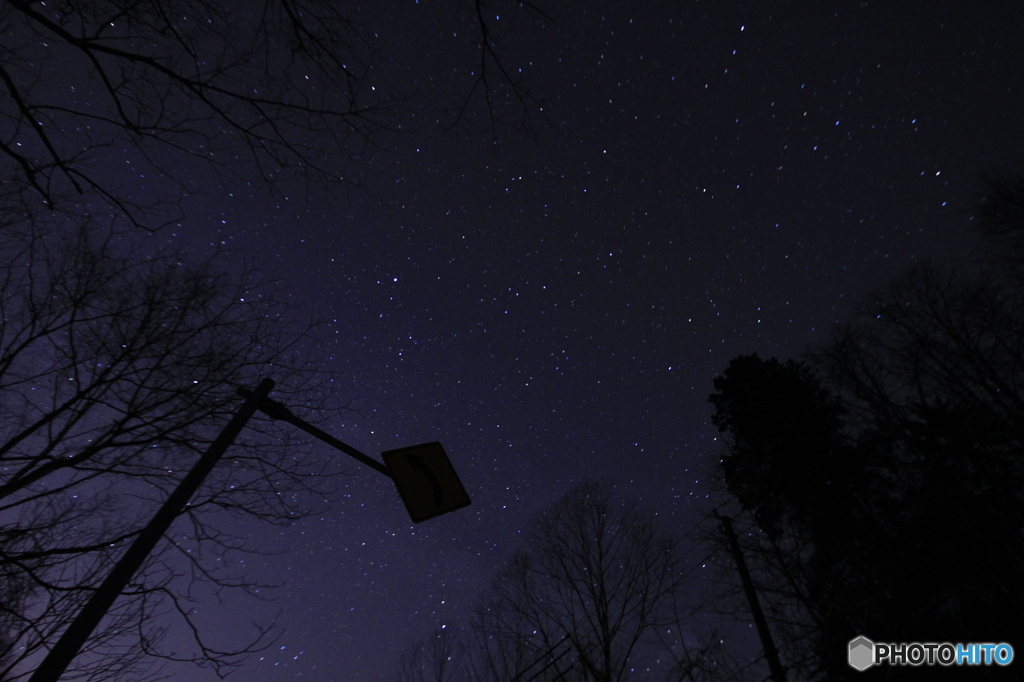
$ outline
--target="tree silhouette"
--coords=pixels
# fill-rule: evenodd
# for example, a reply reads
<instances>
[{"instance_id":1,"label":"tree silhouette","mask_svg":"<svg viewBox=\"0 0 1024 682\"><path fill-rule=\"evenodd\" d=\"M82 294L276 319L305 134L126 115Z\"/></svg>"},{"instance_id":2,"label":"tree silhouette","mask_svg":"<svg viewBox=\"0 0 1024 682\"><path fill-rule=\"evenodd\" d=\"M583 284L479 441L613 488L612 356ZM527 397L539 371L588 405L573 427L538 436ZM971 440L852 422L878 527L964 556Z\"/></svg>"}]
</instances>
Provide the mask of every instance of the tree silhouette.
<instances>
[{"instance_id":1,"label":"tree silhouette","mask_svg":"<svg viewBox=\"0 0 1024 682\"><path fill-rule=\"evenodd\" d=\"M842 420L843 408L817 381L807 366L791 360L784 364L774 359L764 360L755 355L736 357L722 375L714 380L716 391L709 399L717 408L712 420L719 429L732 435L731 450L721 463L728 487L745 508L754 510L759 524L769 533L776 533L786 513L810 531L820 523L823 503L840 502L842 482L849 479L841 472L852 464L843 451Z\"/></svg>"},{"instance_id":2,"label":"tree silhouette","mask_svg":"<svg viewBox=\"0 0 1024 682\"><path fill-rule=\"evenodd\" d=\"M3 0L4 11L0 26L0 157L5 175L1 195L8 206L35 213L40 198L47 208L114 213L150 229L177 220L180 195L194 191L191 175L212 170L226 182L274 189L290 177L306 184L306 188L359 184L361 171L355 159L382 142L386 134L410 127L404 111L409 97L384 73L389 60L381 56L383 40L358 18L358 8L329 0L263 0L253 3L220 4L206 0L169 0L124 3L116 0L67 0L45 3L28 0ZM527 119L537 102L501 56L494 27L496 12L475 0L471 12L479 58L469 66L475 75L462 103L454 107L460 120L478 98L493 126L503 102L512 102ZM547 18L534 4L510 2L496 13L507 20L521 14Z\"/></svg>"},{"instance_id":3,"label":"tree silhouette","mask_svg":"<svg viewBox=\"0 0 1024 682\"><path fill-rule=\"evenodd\" d=\"M715 423L727 436L728 449L721 462L727 486L764 532L747 544L772 595L802 606L800 637L812 639L817 661L806 675L843 679L856 673L845 664L845 643L859 634L883 642L930 641L942 642L1017 641L1024 630L1012 624L1024 601L1015 587L1024 577L1024 292L1013 260L986 261L985 267L918 265L874 294L854 320L838 329L833 342L810 353L806 364L740 356L715 382ZM986 208L1002 221L1021 200L1003 185ZM878 670L883 677L900 670Z\"/></svg>"},{"instance_id":4,"label":"tree silhouette","mask_svg":"<svg viewBox=\"0 0 1024 682\"><path fill-rule=\"evenodd\" d=\"M206 447L238 403L235 387L254 385L261 374L274 371L283 380L282 391L306 402L329 375L316 376L302 341L302 332L274 297L272 288L253 273L221 271L217 258L189 266L180 252L153 258L147 249L132 249L129 236L111 240L94 223L52 232L26 230L16 240L9 230L0 263L0 403L4 416L0 429L0 571L4 599L0 620L0 678L29 665L56 637L151 514ZM252 585L230 567L247 545L223 528L224 513L283 525L322 507L334 469L299 447L289 448L270 422L254 422L243 443L231 452L187 509L175 535L135 578L77 665L79 674L141 674L155 656L175 657L158 645L168 612L182 617L190 631L191 601L212 588ZM194 653L179 656L228 671L240 656L210 647L197 633ZM253 643L262 643L263 631L257 630Z\"/></svg>"},{"instance_id":5,"label":"tree silhouette","mask_svg":"<svg viewBox=\"0 0 1024 682\"><path fill-rule=\"evenodd\" d=\"M980 232L990 237L993 244L999 251L999 258L1008 260L1011 267L1019 275L1024 262L1024 175L1019 171L1004 170L985 177L978 199L978 206L976 214Z\"/></svg>"},{"instance_id":6,"label":"tree silhouette","mask_svg":"<svg viewBox=\"0 0 1024 682\"><path fill-rule=\"evenodd\" d=\"M726 644L725 636L704 627L694 615L706 607L691 577L705 562L691 563L690 550L708 548L704 541L681 553L681 543L662 531L653 516L618 498L608 482L583 482L533 518L522 534L523 548L512 555L480 597L472 621L464 628L448 625L415 644L403 656L396 670L395 680L526 682L578 681L595 682L640 678L679 682L700 682L753 680Z\"/></svg>"},{"instance_id":7,"label":"tree silhouette","mask_svg":"<svg viewBox=\"0 0 1024 682\"><path fill-rule=\"evenodd\" d=\"M673 541L657 529L651 517L615 499L608 484L584 483L573 489L535 519L526 532L526 549L515 555L495 579L478 613L479 659L483 678L498 680L581 680L609 682L627 679L639 647L666 616L680 581L679 562Z\"/></svg>"},{"instance_id":8,"label":"tree silhouette","mask_svg":"<svg viewBox=\"0 0 1024 682\"><path fill-rule=\"evenodd\" d=\"M913 629L936 636L997 639L1011 636L995 624L1012 621L1010 614L1023 605L1014 587L1024 576L1024 511L1024 422L1021 409L1024 404L1024 320L1024 289L991 272L971 273L956 267L920 266L892 283L876 296L859 319L841 329L834 344L820 351L817 362L843 392L863 450L870 451L875 464L864 500L876 521L870 561L891 579L893 593L904 597L893 601L882 632L900 633Z\"/></svg>"},{"instance_id":9,"label":"tree silhouette","mask_svg":"<svg viewBox=\"0 0 1024 682\"><path fill-rule=\"evenodd\" d=\"M437 628L426 640L417 642L405 653L401 657L395 677L395 682L456 682L468 679L467 661L462 640L452 627Z\"/></svg>"}]
</instances>

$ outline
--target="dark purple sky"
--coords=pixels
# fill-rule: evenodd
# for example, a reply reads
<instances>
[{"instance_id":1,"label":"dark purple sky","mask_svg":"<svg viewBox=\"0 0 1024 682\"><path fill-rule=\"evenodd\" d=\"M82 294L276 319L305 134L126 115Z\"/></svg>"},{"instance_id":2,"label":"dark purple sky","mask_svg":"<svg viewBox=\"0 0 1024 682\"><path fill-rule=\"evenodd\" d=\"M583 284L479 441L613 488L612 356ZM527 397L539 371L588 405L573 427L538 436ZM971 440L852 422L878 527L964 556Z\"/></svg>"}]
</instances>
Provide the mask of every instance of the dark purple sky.
<instances>
[{"instance_id":1,"label":"dark purple sky","mask_svg":"<svg viewBox=\"0 0 1024 682\"><path fill-rule=\"evenodd\" d=\"M479 591L506 558L528 518L584 477L611 478L681 534L695 522L707 490L695 471L714 459L717 447L706 401L714 375L739 353L794 357L852 312L855 299L918 259L959 255L972 248L968 219L980 175L1012 163L1022 150L1024 7L1020 2L822 2L818 1L694 2L546 2L554 20L504 44L509 67L524 68L550 122L536 121L532 137L502 127L496 145L487 134L442 132L433 109L458 100L472 80L448 33L454 31L443 3L400 2L366 21L380 34L382 56L406 82L417 79L424 91L409 106L423 124L361 160L370 192L341 191L328 200L274 199L228 187L193 196L177 238L188 245L217 239L278 264L296 301L332 321L329 351L344 376L335 402L359 401L363 410L330 425L336 436L369 453L436 439L442 441L474 500L468 509L413 526L387 479L357 464L328 514L287 529L247 528L256 542L287 549L282 555L246 560L254 580L287 582L263 614L279 613L284 632L276 647L250 660L238 675L246 680L384 680L411 642L444 623L456 628ZM242 601L229 610L203 606L202 621L226 632L241 632L259 608ZM208 679L188 667L175 680Z\"/></svg>"}]
</instances>

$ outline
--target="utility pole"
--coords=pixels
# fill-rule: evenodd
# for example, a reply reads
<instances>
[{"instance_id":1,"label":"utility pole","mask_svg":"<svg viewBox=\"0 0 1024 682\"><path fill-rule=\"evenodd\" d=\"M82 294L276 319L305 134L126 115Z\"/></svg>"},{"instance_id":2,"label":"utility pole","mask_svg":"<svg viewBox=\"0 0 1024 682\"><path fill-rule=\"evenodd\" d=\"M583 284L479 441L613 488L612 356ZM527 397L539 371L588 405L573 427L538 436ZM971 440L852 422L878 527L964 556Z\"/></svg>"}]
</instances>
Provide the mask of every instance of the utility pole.
<instances>
[{"instance_id":1,"label":"utility pole","mask_svg":"<svg viewBox=\"0 0 1024 682\"><path fill-rule=\"evenodd\" d=\"M117 598L191 498L257 409L259 402L269 394L275 384L272 379L265 378L249 396L188 474L183 479L117 563L103 582L96 590L30 678L28 682L57 682Z\"/></svg>"},{"instance_id":2,"label":"utility pole","mask_svg":"<svg viewBox=\"0 0 1024 682\"><path fill-rule=\"evenodd\" d=\"M730 519L722 516L716 512L715 516L722 522L742 583L763 648L769 666L770 676L773 682L786 682L786 675L780 661L778 652L772 639L770 631L762 610L752 581Z\"/></svg>"}]
</instances>

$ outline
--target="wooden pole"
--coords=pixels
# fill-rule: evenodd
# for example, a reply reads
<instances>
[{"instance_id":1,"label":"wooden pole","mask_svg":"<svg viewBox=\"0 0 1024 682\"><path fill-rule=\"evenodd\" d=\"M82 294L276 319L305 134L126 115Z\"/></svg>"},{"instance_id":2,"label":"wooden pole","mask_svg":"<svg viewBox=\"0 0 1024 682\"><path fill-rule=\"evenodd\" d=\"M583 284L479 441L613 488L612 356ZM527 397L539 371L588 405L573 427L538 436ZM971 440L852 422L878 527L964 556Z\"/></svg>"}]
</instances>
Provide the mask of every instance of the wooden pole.
<instances>
[{"instance_id":1,"label":"wooden pole","mask_svg":"<svg viewBox=\"0 0 1024 682\"><path fill-rule=\"evenodd\" d=\"M750 607L768 664L771 678L774 682L786 682L786 675L781 663L752 581L730 519L716 514L722 522Z\"/></svg>"}]
</instances>

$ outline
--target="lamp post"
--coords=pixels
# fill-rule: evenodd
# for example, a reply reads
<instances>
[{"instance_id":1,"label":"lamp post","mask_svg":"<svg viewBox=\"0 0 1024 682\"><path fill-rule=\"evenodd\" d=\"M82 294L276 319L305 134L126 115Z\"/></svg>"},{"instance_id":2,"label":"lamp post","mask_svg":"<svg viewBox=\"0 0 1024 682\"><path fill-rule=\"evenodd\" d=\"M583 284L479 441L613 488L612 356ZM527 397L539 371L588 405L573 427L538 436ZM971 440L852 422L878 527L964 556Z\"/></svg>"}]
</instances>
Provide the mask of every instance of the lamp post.
<instances>
[{"instance_id":1,"label":"lamp post","mask_svg":"<svg viewBox=\"0 0 1024 682\"><path fill-rule=\"evenodd\" d=\"M149 522L138 534L132 544L80 611L30 678L28 682L57 682L66 669L148 556L256 411L262 411L273 419L290 423L393 480L413 521L418 522L470 505L470 499L439 442L384 452L384 465L296 416L284 405L268 397L275 384L272 379L264 378L254 391L240 388L237 393L246 400L221 432Z\"/></svg>"}]
</instances>

